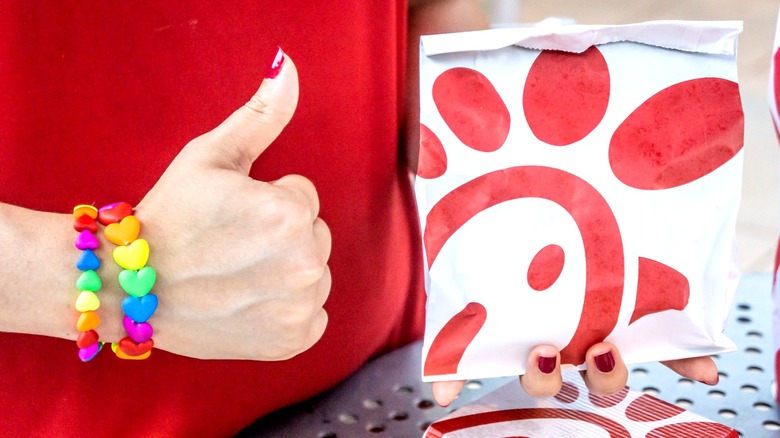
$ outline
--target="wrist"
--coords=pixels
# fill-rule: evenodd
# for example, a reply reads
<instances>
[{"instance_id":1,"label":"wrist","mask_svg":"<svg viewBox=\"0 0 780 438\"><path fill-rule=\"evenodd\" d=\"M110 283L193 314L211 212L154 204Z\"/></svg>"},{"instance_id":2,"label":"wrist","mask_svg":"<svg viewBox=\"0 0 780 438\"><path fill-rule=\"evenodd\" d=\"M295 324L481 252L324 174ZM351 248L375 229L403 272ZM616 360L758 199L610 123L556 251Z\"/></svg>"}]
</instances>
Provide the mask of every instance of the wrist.
<instances>
[{"instance_id":1,"label":"wrist","mask_svg":"<svg viewBox=\"0 0 780 438\"><path fill-rule=\"evenodd\" d=\"M4 302L0 309L0 330L4 331L66 337L71 330L67 323L70 294L68 290L69 272L67 261L69 228L67 215L44 213L0 203L0 244L4 249L0 254L0 295Z\"/></svg>"},{"instance_id":2,"label":"wrist","mask_svg":"<svg viewBox=\"0 0 780 438\"><path fill-rule=\"evenodd\" d=\"M73 215L41 212L0 203L0 244L5 250L0 252L0 312L0 331L41 335L66 339L75 341L79 333L75 326L79 315L74 306L79 293L75 285L80 273L75 264L80 252L73 246L77 234L73 229ZM111 263L111 253L107 241L100 233L96 233L101 245L95 252L102 262L97 272L104 286L98 294L101 304L97 312L101 320L100 330L101 340L108 342L118 340L121 336L121 294L117 293L117 277L119 269Z\"/></svg>"}]
</instances>

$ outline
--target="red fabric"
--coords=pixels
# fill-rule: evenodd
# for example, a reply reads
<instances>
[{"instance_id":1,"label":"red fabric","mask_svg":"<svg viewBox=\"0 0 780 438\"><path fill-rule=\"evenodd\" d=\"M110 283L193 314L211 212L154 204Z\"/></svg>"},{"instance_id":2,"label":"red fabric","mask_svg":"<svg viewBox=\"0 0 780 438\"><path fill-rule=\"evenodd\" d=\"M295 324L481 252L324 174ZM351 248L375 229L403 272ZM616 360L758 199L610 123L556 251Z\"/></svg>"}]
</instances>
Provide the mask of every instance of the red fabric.
<instances>
[{"instance_id":1,"label":"red fabric","mask_svg":"<svg viewBox=\"0 0 780 438\"><path fill-rule=\"evenodd\" d=\"M134 435L141 436L221 436L234 434L263 414L309 397L338 383L371 357L421 336L424 293L421 284L418 227L411 193L398 147L403 89L406 6L401 2L361 0L286 2L51 1L46 4L21 0L0 4L0 201L36 209L66 213L77 203L138 202L188 140L214 127L252 95L279 45L298 65L301 85L300 102L290 126L253 167L253 177L272 180L290 172L305 175L319 188L323 217L331 228L333 288L326 306L331 321L323 339L311 350L287 362L201 361L157 351L146 362L122 361L105 352L85 365L77 359L75 342L27 335L0 333L0 429L8 436Z\"/></svg>"}]
</instances>

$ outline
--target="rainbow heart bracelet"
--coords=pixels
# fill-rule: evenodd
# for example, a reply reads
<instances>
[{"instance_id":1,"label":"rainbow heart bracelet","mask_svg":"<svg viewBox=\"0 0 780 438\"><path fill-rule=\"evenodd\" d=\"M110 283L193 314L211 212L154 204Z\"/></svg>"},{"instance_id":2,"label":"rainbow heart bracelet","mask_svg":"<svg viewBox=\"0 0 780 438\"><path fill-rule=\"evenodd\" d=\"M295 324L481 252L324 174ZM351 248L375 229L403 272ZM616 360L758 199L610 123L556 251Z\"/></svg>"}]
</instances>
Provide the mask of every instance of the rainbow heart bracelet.
<instances>
[{"instance_id":1,"label":"rainbow heart bracelet","mask_svg":"<svg viewBox=\"0 0 780 438\"><path fill-rule=\"evenodd\" d=\"M112 254L115 261L123 270L119 273L118 280L120 286L127 294L121 305L124 315L122 323L127 335L118 342L111 345L112 351L121 359L139 360L148 358L154 345L152 326L147 322L157 309L158 303L157 295L150 293L156 281L156 271L150 266L146 266L149 255L149 246L145 239L138 238L141 224L133 214L133 207L124 201L99 208L89 205L77 205L74 209L74 229L79 233L74 243L76 248L82 251L75 265L82 272L75 283L79 293L74 306L80 315L76 324L79 333L77 341L79 359L85 362L92 360L101 350L103 345L96 330L101 321L95 312L100 307L100 301L96 293L103 286L96 271L100 266L100 260L94 252L100 245L96 235L98 222L106 226L104 232L106 239L117 245Z\"/></svg>"},{"instance_id":2,"label":"rainbow heart bracelet","mask_svg":"<svg viewBox=\"0 0 780 438\"><path fill-rule=\"evenodd\" d=\"M82 251L76 262L76 267L81 273L76 282L76 287L79 293L75 303L75 308L80 314L75 327L79 332L76 343L79 349L78 354L79 359L85 362L92 360L101 350L103 345L96 330L101 322L95 311L100 307L100 300L96 293L100 290L102 283L96 272L101 264L99 259L93 251L99 247L99 242L95 234L97 230L96 220L99 211L94 207L89 205L78 205L73 209L74 227L78 234L73 246Z\"/></svg>"},{"instance_id":3,"label":"rainbow heart bracelet","mask_svg":"<svg viewBox=\"0 0 780 438\"><path fill-rule=\"evenodd\" d=\"M116 263L123 269L118 276L120 287L129 295L122 300L122 309L124 313L123 326L127 335L117 343L113 343L111 347L118 358L125 359L139 360L148 358L154 345L152 327L147 321L154 313L158 306L158 297L150 292L156 280L156 271L150 266L146 266L149 255L149 246L146 240L138 237L140 233L140 222L133 214L133 207L124 201L102 207L98 211L98 221L105 226L104 234L109 241L117 245L112 254Z\"/></svg>"}]
</instances>

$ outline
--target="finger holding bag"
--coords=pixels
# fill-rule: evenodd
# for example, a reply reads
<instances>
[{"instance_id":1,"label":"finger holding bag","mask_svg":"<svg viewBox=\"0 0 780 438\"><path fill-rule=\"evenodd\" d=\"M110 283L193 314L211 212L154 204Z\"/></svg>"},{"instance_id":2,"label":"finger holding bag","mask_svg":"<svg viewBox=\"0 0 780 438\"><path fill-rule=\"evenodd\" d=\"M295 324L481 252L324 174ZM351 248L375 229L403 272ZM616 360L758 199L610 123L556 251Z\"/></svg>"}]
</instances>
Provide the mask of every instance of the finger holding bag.
<instances>
[{"instance_id":1,"label":"finger holding bag","mask_svg":"<svg viewBox=\"0 0 780 438\"><path fill-rule=\"evenodd\" d=\"M545 357L561 356L556 366L571 365L586 371L585 380L593 393L610 393L625 384L625 364L662 360L682 375L709 383L717 382L713 361L694 357L733 351L736 346L721 332L739 280L734 259L735 223L741 192L743 117L736 75L736 37L742 29L739 22L665 22L615 26L582 26L534 27L424 36L421 45L421 153L415 185L422 228L428 303L422 368L424 381L433 381L445 401L452 399L461 380L525 374L523 386L539 396L554 393L557 384L536 366L538 345L552 348Z\"/></svg>"}]
</instances>

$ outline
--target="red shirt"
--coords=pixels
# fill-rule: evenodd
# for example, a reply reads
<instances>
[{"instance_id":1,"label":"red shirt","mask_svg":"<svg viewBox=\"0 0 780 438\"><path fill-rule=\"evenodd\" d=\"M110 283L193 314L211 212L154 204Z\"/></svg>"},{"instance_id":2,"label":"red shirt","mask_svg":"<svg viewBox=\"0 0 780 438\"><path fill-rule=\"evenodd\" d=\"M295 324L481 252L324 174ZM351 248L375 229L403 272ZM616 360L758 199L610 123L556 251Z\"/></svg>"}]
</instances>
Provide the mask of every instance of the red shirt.
<instances>
[{"instance_id":1,"label":"red shirt","mask_svg":"<svg viewBox=\"0 0 780 438\"><path fill-rule=\"evenodd\" d=\"M201 361L157 350L147 361L122 361L105 351L86 365L78 360L74 341L0 332L0 431L6 436L55 435L220 436L233 434L268 412L304 399L335 385L371 357L421 336L423 300L416 215L399 144L402 109L406 6L403 2L354 0L289 2L125 1L57 1L42 3L21 0L0 5L0 201L35 209L68 213L76 203L139 202L187 141L213 128L254 93L278 45L296 62L300 78L300 102L292 122L253 167L252 176L268 181L293 172L309 177L319 189L322 216L331 229L333 289L326 304L330 323L321 341L310 350L285 362Z\"/></svg>"}]
</instances>

